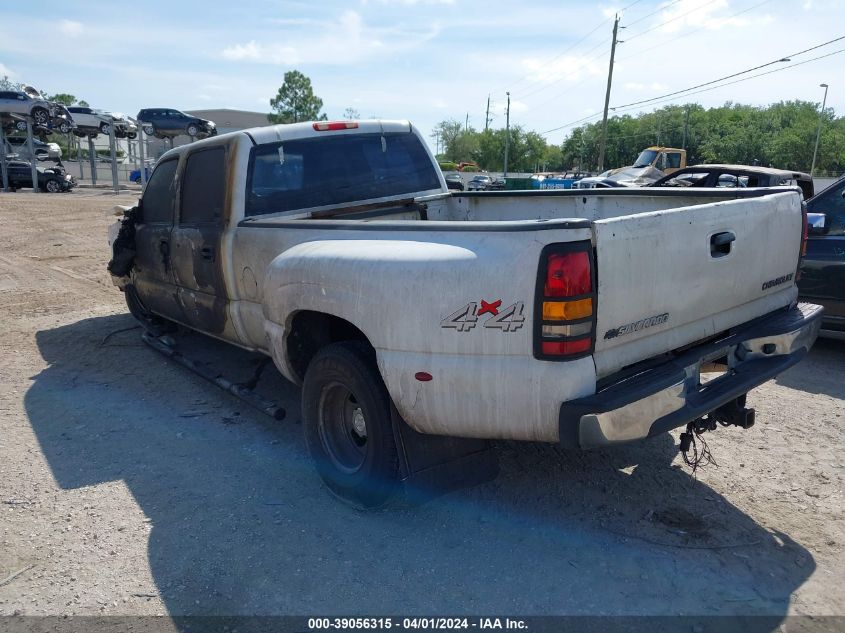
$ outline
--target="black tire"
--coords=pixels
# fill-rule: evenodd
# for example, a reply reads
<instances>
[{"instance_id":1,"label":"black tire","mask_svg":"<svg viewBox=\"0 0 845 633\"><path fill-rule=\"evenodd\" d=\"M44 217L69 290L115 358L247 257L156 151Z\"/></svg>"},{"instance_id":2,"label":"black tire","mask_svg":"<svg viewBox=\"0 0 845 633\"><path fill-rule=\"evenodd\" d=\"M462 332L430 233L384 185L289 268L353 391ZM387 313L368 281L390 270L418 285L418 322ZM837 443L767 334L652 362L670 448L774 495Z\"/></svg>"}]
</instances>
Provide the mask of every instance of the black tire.
<instances>
[{"instance_id":1,"label":"black tire","mask_svg":"<svg viewBox=\"0 0 845 633\"><path fill-rule=\"evenodd\" d=\"M372 509L385 505L397 491L400 477L399 463L392 425L390 397L378 371L373 349L361 342L351 341L328 345L319 351L309 365L305 375L302 396L302 417L306 443L319 475L332 493L357 508Z\"/></svg>"},{"instance_id":2,"label":"black tire","mask_svg":"<svg viewBox=\"0 0 845 633\"><path fill-rule=\"evenodd\" d=\"M155 127L151 124L147 124L142 127L144 134L148 136L153 136L156 134Z\"/></svg>"},{"instance_id":3,"label":"black tire","mask_svg":"<svg viewBox=\"0 0 845 633\"><path fill-rule=\"evenodd\" d=\"M45 108L41 107L34 107L31 111L31 115L36 125L45 126L49 123L49 112Z\"/></svg>"},{"instance_id":4,"label":"black tire","mask_svg":"<svg viewBox=\"0 0 845 633\"><path fill-rule=\"evenodd\" d=\"M61 183L56 179L51 178L46 180L43 186L43 191L50 193L57 193L61 192L62 188Z\"/></svg>"},{"instance_id":5,"label":"black tire","mask_svg":"<svg viewBox=\"0 0 845 633\"><path fill-rule=\"evenodd\" d=\"M101 133L108 136L110 133L110 125L104 122L100 124L99 129L100 133Z\"/></svg>"},{"instance_id":6,"label":"black tire","mask_svg":"<svg viewBox=\"0 0 845 633\"><path fill-rule=\"evenodd\" d=\"M189 124L186 129L186 132L188 136L195 137L197 136L199 132L199 127L195 124Z\"/></svg>"},{"instance_id":7,"label":"black tire","mask_svg":"<svg viewBox=\"0 0 845 633\"><path fill-rule=\"evenodd\" d=\"M139 185L143 184L142 183L142 179L140 175L139 176L135 178L134 182Z\"/></svg>"},{"instance_id":8,"label":"black tire","mask_svg":"<svg viewBox=\"0 0 845 633\"><path fill-rule=\"evenodd\" d=\"M67 134L70 132L71 128L70 124L66 122L62 122L58 127L59 131L63 134Z\"/></svg>"},{"instance_id":9,"label":"black tire","mask_svg":"<svg viewBox=\"0 0 845 633\"><path fill-rule=\"evenodd\" d=\"M137 133L135 132L129 132L126 134L126 138L130 140L133 140L137 138Z\"/></svg>"},{"instance_id":10,"label":"black tire","mask_svg":"<svg viewBox=\"0 0 845 633\"><path fill-rule=\"evenodd\" d=\"M27 127L26 121L16 121L15 124L15 128L19 131L26 131Z\"/></svg>"}]
</instances>

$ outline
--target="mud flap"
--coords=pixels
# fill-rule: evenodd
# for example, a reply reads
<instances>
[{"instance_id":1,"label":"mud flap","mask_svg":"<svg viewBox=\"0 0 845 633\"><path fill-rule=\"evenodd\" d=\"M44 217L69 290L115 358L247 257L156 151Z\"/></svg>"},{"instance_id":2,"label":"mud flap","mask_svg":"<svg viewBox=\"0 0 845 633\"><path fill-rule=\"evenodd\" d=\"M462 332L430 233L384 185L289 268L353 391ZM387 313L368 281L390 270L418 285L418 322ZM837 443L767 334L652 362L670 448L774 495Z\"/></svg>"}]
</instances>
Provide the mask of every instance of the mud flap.
<instances>
[{"instance_id":1,"label":"mud flap","mask_svg":"<svg viewBox=\"0 0 845 633\"><path fill-rule=\"evenodd\" d=\"M495 479L499 472L498 459L490 441L486 440L423 434L416 432L401 417L395 407L391 404L391 414L395 439L399 455L403 491L406 500L411 503L421 503L456 490L472 487Z\"/></svg>"}]
</instances>

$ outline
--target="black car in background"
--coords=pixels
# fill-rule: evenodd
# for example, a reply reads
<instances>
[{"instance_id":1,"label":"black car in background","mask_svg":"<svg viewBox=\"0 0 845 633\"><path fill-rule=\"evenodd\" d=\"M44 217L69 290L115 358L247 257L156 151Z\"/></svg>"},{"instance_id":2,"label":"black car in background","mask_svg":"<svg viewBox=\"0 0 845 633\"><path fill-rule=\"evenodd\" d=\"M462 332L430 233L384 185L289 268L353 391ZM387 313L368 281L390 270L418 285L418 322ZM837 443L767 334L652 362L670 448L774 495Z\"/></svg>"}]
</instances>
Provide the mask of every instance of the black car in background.
<instances>
[{"instance_id":1,"label":"black car in background","mask_svg":"<svg viewBox=\"0 0 845 633\"><path fill-rule=\"evenodd\" d=\"M685 167L669 174L646 186L655 187L705 187L730 188L792 186L798 186L802 191L805 199L812 197L814 192L812 176L803 172L748 165L706 164Z\"/></svg>"},{"instance_id":2,"label":"black car in background","mask_svg":"<svg viewBox=\"0 0 845 633\"><path fill-rule=\"evenodd\" d=\"M60 167L53 167L45 168L37 165L38 182L39 190L50 193L57 193L71 190L76 185L76 181ZM19 188L33 188L32 169L30 162L12 160L7 162L7 167L10 189L13 191Z\"/></svg>"},{"instance_id":3,"label":"black car in background","mask_svg":"<svg viewBox=\"0 0 845 633\"><path fill-rule=\"evenodd\" d=\"M444 179L446 183L448 189L453 190L463 191L465 187L463 179L459 172L444 172Z\"/></svg>"},{"instance_id":4,"label":"black car in background","mask_svg":"<svg viewBox=\"0 0 845 633\"><path fill-rule=\"evenodd\" d=\"M822 336L845 339L845 197L845 176L807 201L808 219L810 223L806 254L802 261L800 278L798 282L799 298L823 306L825 311L822 327Z\"/></svg>"},{"instance_id":5,"label":"black car in background","mask_svg":"<svg viewBox=\"0 0 845 633\"><path fill-rule=\"evenodd\" d=\"M136 117L145 134L161 138L178 136L183 134L193 137L203 138L217 134L216 126L214 122L187 114L178 110L166 108L149 108L140 110Z\"/></svg>"}]
</instances>

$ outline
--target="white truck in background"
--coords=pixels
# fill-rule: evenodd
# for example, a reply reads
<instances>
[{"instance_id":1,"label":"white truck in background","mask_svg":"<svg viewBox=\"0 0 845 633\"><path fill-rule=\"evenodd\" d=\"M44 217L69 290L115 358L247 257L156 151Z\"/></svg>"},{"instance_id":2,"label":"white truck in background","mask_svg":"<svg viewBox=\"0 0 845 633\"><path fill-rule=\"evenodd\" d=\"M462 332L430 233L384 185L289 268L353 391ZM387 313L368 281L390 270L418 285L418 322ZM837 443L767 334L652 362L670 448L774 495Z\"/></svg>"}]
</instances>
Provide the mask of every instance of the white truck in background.
<instances>
[{"instance_id":1,"label":"white truck in background","mask_svg":"<svg viewBox=\"0 0 845 633\"><path fill-rule=\"evenodd\" d=\"M754 413L745 407L745 393L801 360L816 339L822 311L818 306L797 303L795 279L807 226L798 189L667 190L641 189L450 193L419 132L406 121L343 121L270 126L218 136L170 150L159 160L139 203L124 218L109 267L133 314L156 335L174 322L271 357L283 376L303 387L302 418L309 449L323 481L338 496L367 508L385 503L406 480L423 482L439 468L470 481L495 470L485 467L486 440L501 438L545 442L583 449L644 439L702 419L749 427ZM701 368L717 361L724 374L702 385Z\"/></svg>"}]
</instances>

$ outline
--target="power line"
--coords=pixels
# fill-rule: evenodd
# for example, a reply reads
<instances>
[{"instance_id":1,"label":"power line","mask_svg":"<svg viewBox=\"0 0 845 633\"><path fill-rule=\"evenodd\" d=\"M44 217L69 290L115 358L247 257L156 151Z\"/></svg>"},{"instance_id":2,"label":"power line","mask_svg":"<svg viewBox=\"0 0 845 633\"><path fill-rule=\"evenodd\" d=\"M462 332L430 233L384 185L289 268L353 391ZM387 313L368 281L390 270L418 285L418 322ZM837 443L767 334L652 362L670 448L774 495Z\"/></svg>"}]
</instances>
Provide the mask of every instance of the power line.
<instances>
[{"instance_id":1,"label":"power line","mask_svg":"<svg viewBox=\"0 0 845 633\"><path fill-rule=\"evenodd\" d=\"M682 0L675 0L653 12L646 15L631 23L625 26L629 27L637 24L652 16L665 10L681 1Z\"/></svg>"},{"instance_id":2,"label":"power line","mask_svg":"<svg viewBox=\"0 0 845 633\"><path fill-rule=\"evenodd\" d=\"M552 86L559 83L568 77L565 75L557 79L547 83L540 87L527 93L521 95L521 99L529 98L546 90ZM605 56L605 50L601 54L585 59L579 60L579 64L583 66L595 60ZM585 56L600 46L603 46L609 42L611 38L608 38L599 43L596 47L594 47L585 53ZM567 91L571 90L571 86Z\"/></svg>"},{"instance_id":3,"label":"power line","mask_svg":"<svg viewBox=\"0 0 845 633\"><path fill-rule=\"evenodd\" d=\"M612 18L607 18L600 23L580 39L553 57L542 63L540 67L545 66L554 62L586 40L593 34L601 28L605 23L609 22ZM539 80L533 79L529 79L529 75L526 74L520 78L513 84L509 87L509 91L513 91L514 88L527 81L529 85L534 84L539 82ZM494 91L498 94L503 91Z\"/></svg>"},{"instance_id":4,"label":"power line","mask_svg":"<svg viewBox=\"0 0 845 633\"><path fill-rule=\"evenodd\" d=\"M641 32L635 34L627 38L626 42L628 42L660 28L665 25L678 20L691 14L700 11L708 5L702 5L686 12L678 15ZM642 21L640 19L636 22Z\"/></svg>"},{"instance_id":5,"label":"power line","mask_svg":"<svg viewBox=\"0 0 845 633\"><path fill-rule=\"evenodd\" d=\"M541 66L546 66L556 61L585 41L598 30L614 18L608 17L597 25L584 36L553 57L544 62ZM529 84L539 83L539 80L530 80L527 74L510 86L510 91L527 80ZM523 98L538 93L566 77L561 78L523 96ZM644 0L635 0L618 11L620 14L643 1ZM582 55L585 56L602 46L609 40L606 38ZM589 59L584 61L584 63L588 62L593 60Z\"/></svg>"},{"instance_id":6,"label":"power line","mask_svg":"<svg viewBox=\"0 0 845 633\"><path fill-rule=\"evenodd\" d=\"M546 100L527 109L526 112L534 110L570 92L590 80L598 77L598 74L594 77L589 77L569 87L563 91L558 93ZM539 93L564 80L567 76L563 76L556 80L526 94L520 95L523 99L531 97ZM682 0L675 0L663 7L623 27L625 28L638 23L646 19L651 16L663 11ZM581 60L581 65L584 66L590 62L604 56L609 51L602 51L602 53L593 57ZM608 40L606 39L601 41L598 45L585 52L584 57L601 46L605 45ZM620 11L620 13L641 1L637 1L628 5ZM764 0L760 4L772 1L770 0ZM604 24L604 22L597 27L591 33ZM619 40L620 44L624 40ZM746 11L751 10L746 8ZM735 16L733 15L728 18Z\"/></svg>"},{"instance_id":7,"label":"power line","mask_svg":"<svg viewBox=\"0 0 845 633\"><path fill-rule=\"evenodd\" d=\"M835 51L786 66L780 67L761 73L722 84L699 90L689 93L689 95L699 94L746 81L756 78L793 68L815 61L845 52L845 48ZM614 111L619 110L622 112L636 109L636 106L629 107L624 110L619 109L625 106L621 106L617 108L612 108ZM667 102L675 100L674 97L669 97L657 103Z\"/></svg>"},{"instance_id":8,"label":"power line","mask_svg":"<svg viewBox=\"0 0 845 633\"><path fill-rule=\"evenodd\" d=\"M625 61L641 54L645 53L683 38L686 38L705 29L709 26L705 24L696 28L681 34L676 37L666 40L655 45L635 52L630 55L619 60L620 61ZM734 13L723 19L728 20L748 12L772 1L773 0L765 0L742 10Z\"/></svg>"},{"instance_id":9,"label":"power line","mask_svg":"<svg viewBox=\"0 0 845 633\"><path fill-rule=\"evenodd\" d=\"M831 53L785 66L778 67L774 70L762 73L702 90L698 89L735 77L781 62L791 57L797 56L841 40L845 39L845 35L831 40L783 57L775 61L764 64L730 75L681 90L648 99L613 107L614 112L630 109L645 103L669 100L678 95L687 93L696 94L725 86L731 85L798 66L843 52L845 48ZM543 135L579 124L597 116L603 112L595 112L591 114L561 126L542 132Z\"/></svg>"},{"instance_id":10,"label":"power line","mask_svg":"<svg viewBox=\"0 0 845 633\"><path fill-rule=\"evenodd\" d=\"M688 88L656 97L617 106L617 108L624 108L644 104L653 101L687 92L716 83L758 70L762 68L787 61L791 61L791 57L798 56L811 51L844 39L845 36L841 36L829 41L798 52L787 55L779 59L771 61L761 65L735 73Z\"/></svg>"}]
</instances>

